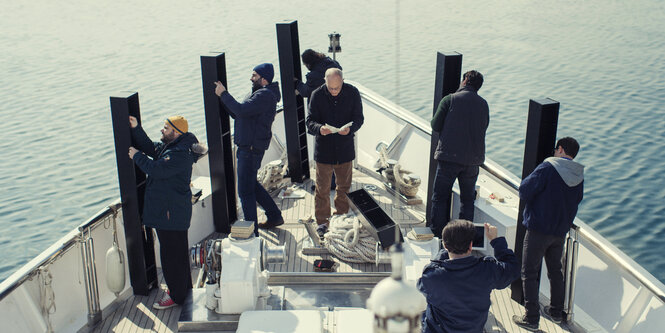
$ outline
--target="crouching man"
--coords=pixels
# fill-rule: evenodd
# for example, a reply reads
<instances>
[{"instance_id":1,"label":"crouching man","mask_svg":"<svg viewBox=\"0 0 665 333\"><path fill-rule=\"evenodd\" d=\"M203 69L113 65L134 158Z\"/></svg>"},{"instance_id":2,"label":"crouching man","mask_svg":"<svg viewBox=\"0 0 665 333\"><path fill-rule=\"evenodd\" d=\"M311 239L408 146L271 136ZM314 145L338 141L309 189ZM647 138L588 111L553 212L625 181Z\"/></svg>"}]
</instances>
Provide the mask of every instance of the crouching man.
<instances>
[{"instance_id":1,"label":"crouching man","mask_svg":"<svg viewBox=\"0 0 665 333\"><path fill-rule=\"evenodd\" d=\"M443 228L442 237L444 248L425 268L417 286L427 299L427 307L423 317L423 332L482 332L487 319L490 306L490 294L493 289L504 289L520 276L520 267L514 252L508 248L505 237L497 237L497 228L485 223L485 234L494 250L494 256L476 257L472 255L472 244L475 234L475 227L469 220L453 220Z\"/></svg>"}]
</instances>

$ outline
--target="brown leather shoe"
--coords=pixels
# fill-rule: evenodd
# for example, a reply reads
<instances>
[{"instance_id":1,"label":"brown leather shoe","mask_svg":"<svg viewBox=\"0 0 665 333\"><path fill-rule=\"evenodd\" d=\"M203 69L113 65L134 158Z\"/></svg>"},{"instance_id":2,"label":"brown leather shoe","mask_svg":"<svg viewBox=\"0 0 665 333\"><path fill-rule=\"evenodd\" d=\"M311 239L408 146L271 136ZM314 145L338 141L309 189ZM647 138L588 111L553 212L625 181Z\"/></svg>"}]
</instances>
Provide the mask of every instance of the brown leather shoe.
<instances>
[{"instance_id":1,"label":"brown leather shoe","mask_svg":"<svg viewBox=\"0 0 665 333\"><path fill-rule=\"evenodd\" d=\"M265 222L261 223L258 223L258 227L261 229L269 229L274 228L283 224L284 224L284 220L282 219L278 220L274 220L274 221L269 220Z\"/></svg>"}]
</instances>

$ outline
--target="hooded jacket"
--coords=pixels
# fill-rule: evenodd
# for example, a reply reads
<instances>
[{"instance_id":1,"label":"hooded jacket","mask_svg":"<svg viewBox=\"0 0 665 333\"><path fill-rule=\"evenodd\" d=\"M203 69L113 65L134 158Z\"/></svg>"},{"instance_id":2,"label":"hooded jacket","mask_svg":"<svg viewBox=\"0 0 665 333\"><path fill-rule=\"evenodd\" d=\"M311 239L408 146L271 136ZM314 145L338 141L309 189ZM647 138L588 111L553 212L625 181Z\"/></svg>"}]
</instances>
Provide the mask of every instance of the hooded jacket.
<instances>
[{"instance_id":1,"label":"hooded jacket","mask_svg":"<svg viewBox=\"0 0 665 333\"><path fill-rule=\"evenodd\" d=\"M574 161L559 157L549 157L534 170L529 176L522 180L519 190L520 199L525 201L524 217L523 224L527 229L534 230L549 235L564 237L571 227L578 210L578 206L583 198L584 166Z\"/></svg>"},{"instance_id":2,"label":"hooded jacket","mask_svg":"<svg viewBox=\"0 0 665 333\"><path fill-rule=\"evenodd\" d=\"M315 136L314 158L316 162L328 164L339 164L349 162L355 159L354 134L363 125L364 119L361 98L358 89L348 83L343 83L340 93L336 96L332 96L325 85L316 89L309 100L309 108L306 123L308 133ZM353 122L347 135L341 135L337 133L332 133L325 136L320 134L320 129L323 125L328 124L339 128L351 121Z\"/></svg>"},{"instance_id":3,"label":"hooded jacket","mask_svg":"<svg viewBox=\"0 0 665 333\"><path fill-rule=\"evenodd\" d=\"M241 148L246 148L254 150L264 151L268 149L272 136L271 128L276 114L276 104L281 98L279 87L277 82L273 82L265 86L256 90L246 99L241 103L237 102L227 91L223 92L220 99L227 109L231 117L234 118L234 143Z\"/></svg>"},{"instance_id":4,"label":"hooded jacket","mask_svg":"<svg viewBox=\"0 0 665 333\"><path fill-rule=\"evenodd\" d=\"M497 237L489 243L494 249L494 257L478 257L472 256L456 259L449 259L448 251L442 250L424 269L422 276L417 283L417 287L425 296L427 300L427 308L423 315L423 333L464 332L482 333L487 318L490 305L490 294L493 289L503 289L520 276L520 264L512 250L508 249L505 237Z\"/></svg>"},{"instance_id":5,"label":"hooded jacket","mask_svg":"<svg viewBox=\"0 0 665 333\"><path fill-rule=\"evenodd\" d=\"M319 87L325 83L325 72L331 68L335 68L342 69L341 65L336 61L328 57L326 57L315 63L313 67L310 72L306 74L306 83L299 81L296 87L301 96L304 97L309 98L312 92Z\"/></svg>"},{"instance_id":6,"label":"hooded jacket","mask_svg":"<svg viewBox=\"0 0 665 333\"><path fill-rule=\"evenodd\" d=\"M193 163L204 154L207 149L199 143L194 134L187 132L168 144L161 142L152 142L141 127L132 128L132 137L135 145L141 152L135 154L133 158L134 163L147 175L144 200L143 215L143 225L161 230L183 231L189 229L192 211L192 195L190 186Z\"/></svg>"},{"instance_id":7,"label":"hooded jacket","mask_svg":"<svg viewBox=\"0 0 665 333\"><path fill-rule=\"evenodd\" d=\"M482 165L485 158L485 136L489 123L489 108L486 100L479 96L475 88L467 85L459 88L455 93L449 95L442 99L435 115L431 122L433 130L439 132L438 144L433 157L437 160L451 162L463 165Z\"/></svg>"}]
</instances>

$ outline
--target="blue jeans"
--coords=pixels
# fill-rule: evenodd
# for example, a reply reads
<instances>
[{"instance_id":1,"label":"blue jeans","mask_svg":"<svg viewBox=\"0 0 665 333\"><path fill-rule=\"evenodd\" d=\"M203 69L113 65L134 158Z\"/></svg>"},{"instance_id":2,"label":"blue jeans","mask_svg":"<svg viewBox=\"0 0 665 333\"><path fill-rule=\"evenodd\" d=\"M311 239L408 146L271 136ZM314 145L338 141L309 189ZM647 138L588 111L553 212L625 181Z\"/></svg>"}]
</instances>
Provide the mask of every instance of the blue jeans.
<instances>
[{"instance_id":1,"label":"blue jeans","mask_svg":"<svg viewBox=\"0 0 665 333\"><path fill-rule=\"evenodd\" d=\"M473 221L474 215L475 185L479 171L479 166L468 166L450 162L442 161L437 161L438 163L433 185L434 187L431 200L432 204L431 209L431 228L435 236L440 237L444 227L448 223L450 215L450 207L449 202L455 180L457 178L460 189L460 197L461 205L459 218L471 221Z\"/></svg>"},{"instance_id":2,"label":"blue jeans","mask_svg":"<svg viewBox=\"0 0 665 333\"><path fill-rule=\"evenodd\" d=\"M550 304L552 313L562 313L564 302L564 281L562 267L562 258L565 239L557 236L544 234L537 231L527 229L523 244L523 248L521 276L523 284L523 291L527 322L538 323L540 318L539 305L539 276L544 258L546 263L548 279L550 280Z\"/></svg>"},{"instance_id":3,"label":"blue jeans","mask_svg":"<svg viewBox=\"0 0 665 333\"><path fill-rule=\"evenodd\" d=\"M265 210L268 220L275 221L282 219L281 212L269 194L257 180L257 173L261 163L264 153L263 151L254 151L244 148L238 148L237 153L237 169L238 195L240 199L244 215L245 221L254 221L255 231L255 235L258 236L257 208L256 203L258 202L261 207Z\"/></svg>"}]
</instances>

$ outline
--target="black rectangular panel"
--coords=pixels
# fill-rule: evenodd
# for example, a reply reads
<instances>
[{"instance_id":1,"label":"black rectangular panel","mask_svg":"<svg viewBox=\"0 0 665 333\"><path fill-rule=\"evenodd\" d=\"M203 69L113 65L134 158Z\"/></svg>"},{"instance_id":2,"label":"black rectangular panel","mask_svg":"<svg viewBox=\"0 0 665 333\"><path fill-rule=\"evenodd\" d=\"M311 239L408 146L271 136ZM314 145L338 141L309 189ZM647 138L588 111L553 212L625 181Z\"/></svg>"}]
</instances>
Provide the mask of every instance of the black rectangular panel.
<instances>
[{"instance_id":1,"label":"black rectangular panel","mask_svg":"<svg viewBox=\"0 0 665 333\"><path fill-rule=\"evenodd\" d=\"M556 135L560 103L551 99L547 98L542 100L530 100L529 105L522 174L522 179L526 178L534 169L548 157L553 156L553 149L556 142ZM526 229L522 224L523 220L523 212L526 204L520 200L517 222L515 245L514 250L519 262L522 261L523 242L525 237ZM521 304L523 304L523 292L521 279L517 279L511 286L511 298Z\"/></svg>"},{"instance_id":2,"label":"black rectangular panel","mask_svg":"<svg viewBox=\"0 0 665 333\"><path fill-rule=\"evenodd\" d=\"M276 24L282 96L284 113L285 129L289 175L292 181L300 183L310 178L309 163L307 159L307 142L300 139L300 137L306 135L306 130L304 125L305 119L305 110L303 97L295 94L295 84L294 79L302 80L298 33L297 21L287 21Z\"/></svg>"},{"instance_id":3,"label":"black rectangular panel","mask_svg":"<svg viewBox=\"0 0 665 333\"><path fill-rule=\"evenodd\" d=\"M359 220L370 233L380 244L382 248L387 249L395 243L396 227L399 231L398 225L391 219L389 215L385 213L371 195L364 188L348 193L350 206L356 214ZM403 242L403 238L400 231L398 234L401 242Z\"/></svg>"},{"instance_id":4,"label":"black rectangular panel","mask_svg":"<svg viewBox=\"0 0 665 333\"><path fill-rule=\"evenodd\" d=\"M225 53L217 54L206 56L201 56L201 67L206 129L208 144L208 152L212 194L213 216L216 232L230 233L230 224L237 219L236 192L232 145L230 126L230 117L228 111L214 92L215 88L214 82L219 81L228 89L226 76Z\"/></svg>"},{"instance_id":5,"label":"black rectangular panel","mask_svg":"<svg viewBox=\"0 0 665 333\"><path fill-rule=\"evenodd\" d=\"M151 228L144 228L142 224L143 199L144 199L146 175L135 165L128 155L129 146L133 146L128 117L133 115L141 123L138 92L129 92L110 97L111 112L114 136L119 185L122 205L124 229L127 247L127 255L130 280L134 294L141 295L148 295L151 289L155 288L158 282L155 258L153 232Z\"/></svg>"},{"instance_id":6,"label":"black rectangular panel","mask_svg":"<svg viewBox=\"0 0 665 333\"><path fill-rule=\"evenodd\" d=\"M441 101L444 97L454 92L459 88L462 70L462 54L455 52L445 53L437 52L435 83L433 110L432 116L434 116ZM431 140L429 170L427 184L426 213L427 226L431 226L431 199L433 191L434 180L438 163L434 158L434 153L438 143L439 133L432 130ZM443 216L450 217L450 202L446 206L449 212Z\"/></svg>"}]
</instances>

